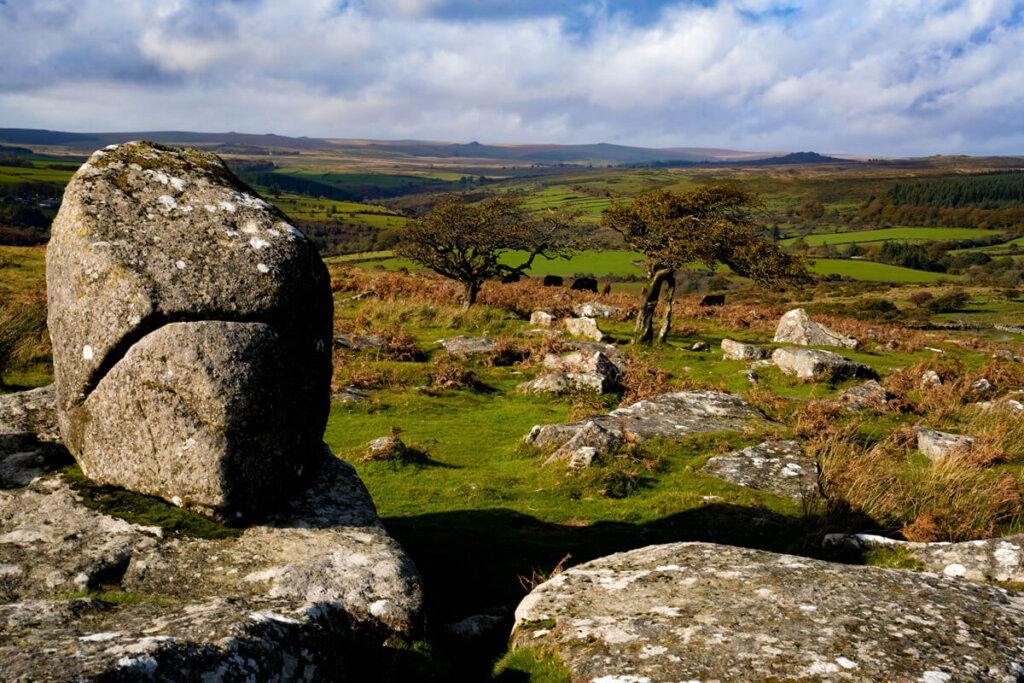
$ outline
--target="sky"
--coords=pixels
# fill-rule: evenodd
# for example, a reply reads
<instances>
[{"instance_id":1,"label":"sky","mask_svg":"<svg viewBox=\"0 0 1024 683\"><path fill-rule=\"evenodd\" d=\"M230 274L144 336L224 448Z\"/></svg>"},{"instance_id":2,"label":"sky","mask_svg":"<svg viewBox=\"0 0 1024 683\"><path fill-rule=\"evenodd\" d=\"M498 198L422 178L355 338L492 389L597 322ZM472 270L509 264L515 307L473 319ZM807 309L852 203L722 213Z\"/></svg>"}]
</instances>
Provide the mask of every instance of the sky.
<instances>
[{"instance_id":1,"label":"sky","mask_svg":"<svg viewBox=\"0 0 1024 683\"><path fill-rule=\"evenodd\" d=\"M803 151L894 156L1024 154L1024 0L302 0L0 0L0 126L91 132L164 130L227 131L335 138L419 139L493 143L611 143L656 147L708 147L758 151Z\"/></svg>"}]
</instances>

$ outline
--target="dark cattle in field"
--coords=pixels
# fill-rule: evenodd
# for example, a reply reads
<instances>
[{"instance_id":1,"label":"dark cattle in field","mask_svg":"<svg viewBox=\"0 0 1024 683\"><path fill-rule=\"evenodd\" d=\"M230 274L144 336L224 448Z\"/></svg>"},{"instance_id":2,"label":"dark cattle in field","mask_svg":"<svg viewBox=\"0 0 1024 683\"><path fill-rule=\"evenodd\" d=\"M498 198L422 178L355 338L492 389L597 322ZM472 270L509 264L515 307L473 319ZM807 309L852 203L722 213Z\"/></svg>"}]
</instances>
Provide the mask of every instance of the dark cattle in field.
<instances>
[{"instance_id":1,"label":"dark cattle in field","mask_svg":"<svg viewBox=\"0 0 1024 683\"><path fill-rule=\"evenodd\" d=\"M517 272L513 272L504 276L501 280L502 283L515 283L521 281L521 273Z\"/></svg>"},{"instance_id":2,"label":"dark cattle in field","mask_svg":"<svg viewBox=\"0 0 1024 683\"><path fill-rule=\"evenodd\" d=\"M545 275L543 282L543 286L563 286L564 282L563 278L561 276L549 275Z\"/></svg>"},{"instance_id":3,"label":"dark cattle in field","mask_svg":"<svg viewBox=\"0 0 1024 683\"><path fill-rule=\"evenodd\" d=\"M712 306L722 306L725 302L725 296L720 294L718 295L706 295L699 301L699 306L705 307Z\"/></svg>"},{"instance_id":4,"label":"dark cattle in field","mask_svg":"<svg viewBox=\"0 0 1024 683\"><path fill-rule=\"evenodd\" d=\"M597 281L593 278L576 278L573 282L570 288L571 290L580 291L588 291L597 293Z\"/></svg>"}]
</instances>

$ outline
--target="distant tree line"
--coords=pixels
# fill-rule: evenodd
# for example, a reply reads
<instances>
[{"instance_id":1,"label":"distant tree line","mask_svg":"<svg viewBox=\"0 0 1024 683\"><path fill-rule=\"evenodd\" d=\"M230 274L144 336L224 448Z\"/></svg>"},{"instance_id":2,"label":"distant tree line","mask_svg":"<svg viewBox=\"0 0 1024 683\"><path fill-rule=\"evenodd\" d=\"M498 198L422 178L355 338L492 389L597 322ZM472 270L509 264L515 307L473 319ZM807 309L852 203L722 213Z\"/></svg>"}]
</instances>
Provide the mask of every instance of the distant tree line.
<instances>
[{"instance_id":1,"label":"distant tree line","mask_svg":"<svg viewBox=\"0 0 1024 683\"><path fill-rule=\"evenodd\" d=\"M1013 206L1019 207L1024 206L1024 171L1015 170L918 181L907 183L897 183L889 190L889 195L895 205L932 206L944 208L977 207L991 209Z\"/></svg>"}]
</instances>

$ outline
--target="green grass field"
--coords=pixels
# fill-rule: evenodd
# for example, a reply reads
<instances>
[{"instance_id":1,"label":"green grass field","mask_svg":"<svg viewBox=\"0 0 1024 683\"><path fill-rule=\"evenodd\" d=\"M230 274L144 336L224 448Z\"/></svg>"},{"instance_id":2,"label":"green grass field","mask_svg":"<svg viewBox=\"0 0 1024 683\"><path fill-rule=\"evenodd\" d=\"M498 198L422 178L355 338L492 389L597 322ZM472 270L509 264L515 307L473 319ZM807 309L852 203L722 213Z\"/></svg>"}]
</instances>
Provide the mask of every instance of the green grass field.
<instances>
[{"instance_id":1,"label":"green grass field","mask_svg":"<svg viewBox=\"0 0 1024 683\"><path fill-rule=\"evenodd\" d=\"M403 226L407 218L395 214L384 207L376 205L325 199L316 199L296 194L285 194L281 195L268 195L267 199L295 220L327 221L337 220L370 225L380 228L391 228Z\"/></svg>"},{"instance_id":2,"label":"green grass field","mask_svg":"<svg viewBox=\"0 0 1024 683\"><path fill-rule=\"evenodd\" d=\"M928 283L943 280L955 281L961 279L959 276L918 270L863 260L839 259L809 259L809 266L812 273L820 275L827 275L831 274L847 276L857 280L910 283Z\"/></svg>"},{"instance_id":3,"label":"green grass field","mask_svg":"<svg viewBox=\"0 0 1024 683\"><path fill-rule=\"evenodd\" d=\"M941 240L954 240L971 239L991 236L999 233L994 230L983 230L963 228L912 228L908 227L821 234L813 234L802 238L808 246L837 245L853 243L874 242L889 240L905 242L917 242ZM780 241L786 245L791 244L799 238L791 238Z\"/></svg>"}]
</instances>

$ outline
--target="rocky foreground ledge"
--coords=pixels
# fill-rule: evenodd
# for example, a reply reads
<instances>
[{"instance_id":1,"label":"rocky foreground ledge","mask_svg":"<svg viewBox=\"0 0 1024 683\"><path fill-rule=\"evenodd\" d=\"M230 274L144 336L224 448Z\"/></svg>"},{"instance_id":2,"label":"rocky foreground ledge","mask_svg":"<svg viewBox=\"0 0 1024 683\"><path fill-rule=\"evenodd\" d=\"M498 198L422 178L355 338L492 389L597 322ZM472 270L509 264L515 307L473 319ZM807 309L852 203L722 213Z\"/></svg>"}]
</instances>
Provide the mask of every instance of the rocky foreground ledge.
<instances>
[{"instance_id":1,"label":"rocky foreground ledge","mask_svg":"<svg viewBox=\"0 0 1024 683\"><path fill-rule=\"evenodd\" d=\"M422 628L422 585L411 560L383 528L367 492L352 467L324 452L312 485L285 508L229 539L166 538L161 528L136 525L89 508L60 473L40 471L71 460L48 457L58 446L48 440L45 391L0 397L0 457L0 469L8 473L0 490L0 623L0 681L198 681L389 680L381 647L391 636L417 638ZM132 599L119 604L90 598L55 599L101 588Z\"/></svg>"},{"instance_id":2,"label":"rocky foreground ledge","mask_svg":"<svg viewBox=\"0 0 1024 683\"><path fill-rule=\"evenodd\" d=\"M631 683L758 681L888 681L935 683L958 681L1024 681L1024 594L932 574L838 564L769 552L702 543L676 543L642 548L601 558L572 568L537 587L517 608L513 648L538 648L553 654L569 671L573 681Z\"/></svg>"}]
</instances>

